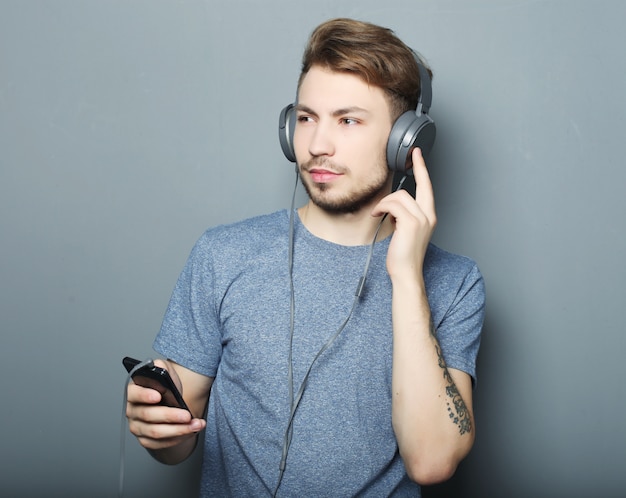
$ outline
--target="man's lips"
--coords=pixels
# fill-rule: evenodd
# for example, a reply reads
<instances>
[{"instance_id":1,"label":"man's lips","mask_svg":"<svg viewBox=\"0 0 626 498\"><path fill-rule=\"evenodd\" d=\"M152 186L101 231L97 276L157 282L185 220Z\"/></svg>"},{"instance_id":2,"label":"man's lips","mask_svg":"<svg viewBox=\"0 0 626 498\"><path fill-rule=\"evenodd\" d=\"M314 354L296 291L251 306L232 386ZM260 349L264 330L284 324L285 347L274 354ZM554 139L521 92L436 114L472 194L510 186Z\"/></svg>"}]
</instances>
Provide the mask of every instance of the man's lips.
<instances>
[{"instance_id":1,"label":"man's lips","mask_svg":"<svg viewBox=\"0 0 626 498\"><path fill-rule=\"evenodd\" d=\"M313 168L308 171L311 176L312 180L317 183L324 183L332 181L341 176L341 174L329 170L316 168Z\"/></svg>"}]
</instances>

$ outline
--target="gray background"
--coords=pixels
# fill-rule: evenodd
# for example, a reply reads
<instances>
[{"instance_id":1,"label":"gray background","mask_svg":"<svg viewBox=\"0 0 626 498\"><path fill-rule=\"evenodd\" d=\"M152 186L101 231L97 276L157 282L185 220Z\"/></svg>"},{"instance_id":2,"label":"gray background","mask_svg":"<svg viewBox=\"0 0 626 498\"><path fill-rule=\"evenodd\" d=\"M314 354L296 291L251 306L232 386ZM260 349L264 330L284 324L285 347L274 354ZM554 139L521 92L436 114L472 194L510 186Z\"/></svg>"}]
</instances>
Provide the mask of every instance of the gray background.
<instances>
[{"instance_id":1,"label":"gray background","mask_svg":"<svg viewBox=\"0 0 626 498\"><path fill-rule=\"evenodd\" d=\"M350 16L388 26L426 57L435 70L433 115L440 135L430 161L440 220L435 242L477 260L488 282L488 310L475 397L478 437L475 448L451 482L425 491L425 496L510 497L622 497L626 486L623 294L626 249L623 145L625 137L626 39L623 29L626 3L618 1L409 0L299 1L0 0L0 366L2 377L0 494L7 496L114 496L117 491L124 355L152 356L151 346L177 276L195 239L209 226L289 206L294 177L292 166L281 156L275 127L280 109L293 99L301 52L309 32L327 17ZM154 463L130 436L127 441L127 496L194 496L199 458L173 469Z\"/></svg>"}]
</instances>

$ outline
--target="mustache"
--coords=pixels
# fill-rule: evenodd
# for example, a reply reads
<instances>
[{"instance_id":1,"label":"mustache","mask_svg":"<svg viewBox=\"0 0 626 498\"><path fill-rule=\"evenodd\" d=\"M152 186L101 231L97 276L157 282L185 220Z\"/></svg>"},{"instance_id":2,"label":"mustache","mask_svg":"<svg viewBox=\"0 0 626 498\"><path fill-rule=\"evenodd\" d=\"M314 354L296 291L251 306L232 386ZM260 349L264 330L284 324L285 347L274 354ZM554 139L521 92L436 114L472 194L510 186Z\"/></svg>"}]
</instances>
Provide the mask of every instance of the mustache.
<instances>
[{"instance_id":1,"label":"mustache","mask_svg":"<svg viewBox=\"0 0 626 498\"><path fill-rule=\"evenodd\" d=\"M342 174L347 172L347 168L343 166L337 164L325 157L314 157L309 160L305 162L300 165L300 169L305 171L309 171L312 169L320 168L338 174Z\"/></svg>"}]
</instances>

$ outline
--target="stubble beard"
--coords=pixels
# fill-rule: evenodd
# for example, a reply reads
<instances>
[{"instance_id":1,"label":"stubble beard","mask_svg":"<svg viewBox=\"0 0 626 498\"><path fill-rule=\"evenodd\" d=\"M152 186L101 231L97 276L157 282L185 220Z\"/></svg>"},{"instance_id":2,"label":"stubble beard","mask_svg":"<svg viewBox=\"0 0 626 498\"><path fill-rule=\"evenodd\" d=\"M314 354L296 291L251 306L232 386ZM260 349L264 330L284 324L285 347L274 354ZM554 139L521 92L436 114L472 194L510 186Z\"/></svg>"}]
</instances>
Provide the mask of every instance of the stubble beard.
<instances>
[{"instance_id":1,"label":"stubble beard","mask_svg":"<svg viewBox=\"0 0 626 498\"><path fill-rule=\"evenodd\" d=\"M306 192L313 203L321 209L331 214L349 214L356 213L386 192L388 188L389 171L385 162L379 160L375 175L368 179L367 183L341 195L332 195L335 187L332 183L323 183L307 182L306 177L301 174L301 179ZM308 170L313 167L322 166L329 168L332 172L346 174L348 169L335 164L327 159L321 160L315 158L300 166L300 172Z\"/></svg>"}]
</instances>

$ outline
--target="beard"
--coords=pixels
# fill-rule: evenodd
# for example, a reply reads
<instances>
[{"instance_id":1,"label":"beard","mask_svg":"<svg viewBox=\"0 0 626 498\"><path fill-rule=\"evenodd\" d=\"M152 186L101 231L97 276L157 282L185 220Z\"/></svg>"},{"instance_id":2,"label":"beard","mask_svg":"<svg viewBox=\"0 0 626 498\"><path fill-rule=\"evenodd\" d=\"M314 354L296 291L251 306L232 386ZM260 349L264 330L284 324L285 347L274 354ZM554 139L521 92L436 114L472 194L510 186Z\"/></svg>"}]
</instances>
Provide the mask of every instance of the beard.
<instances>
[{"instance_id":1,"label":"beard","mask_svg":"<svg viewBox=\"0 0 626 498\"><path fill-rule=\"evenodd\" d=\"M300 177L307 194L312 202L321 209L332 214L349 214L357 212L387 192L390 173L384 159L378 161L376 170L365 184L357 186L352 190L345 192L334 192L337 188L331 183L319 183L308 181L302 174L302 170L306 171L315 167L324 167L334 172L344 174L349 172L348 168L338 165L327 159L313 158L299 167Z\"/></svg>"}]
</instances>

